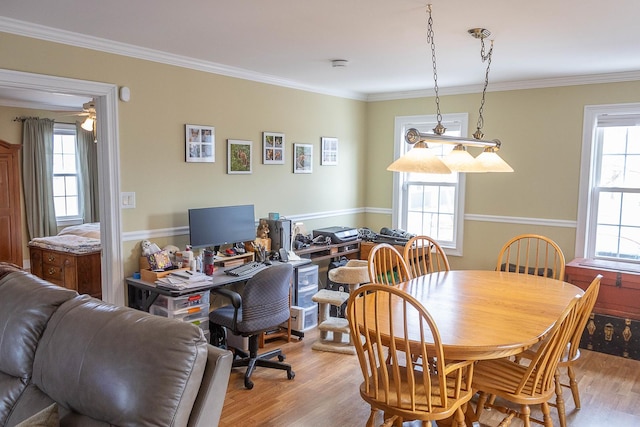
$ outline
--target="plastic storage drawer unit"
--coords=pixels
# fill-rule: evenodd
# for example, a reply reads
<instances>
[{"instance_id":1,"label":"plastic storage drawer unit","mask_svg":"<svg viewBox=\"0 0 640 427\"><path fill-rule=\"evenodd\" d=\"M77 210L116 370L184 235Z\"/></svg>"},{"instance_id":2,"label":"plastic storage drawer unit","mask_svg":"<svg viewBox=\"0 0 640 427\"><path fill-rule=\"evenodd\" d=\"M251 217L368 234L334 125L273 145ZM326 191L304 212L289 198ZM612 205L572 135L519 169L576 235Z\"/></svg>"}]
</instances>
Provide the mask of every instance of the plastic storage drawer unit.
<instances>
[{"instance_id":1,"label":"plastic storage drawer unit","mask_svg":"<svg viewBox=\"0 0 640 427\"><path fill-rule=\"evenodd\" d=\"M209 304L205 304L207 305L202 305L184 308L179 310L171 311L159 306L153 305L150 308L150 313L159 316L172 318L189 322L191 322L208 317L209 309Z\"/></svg>"},{"instance_id":2,"label":"plastic storage drawer unit","mask_svg":"<svg viewBox=\"0 0 640 427\"><path fill-rule=\"evenodd\" d=\"M200 292L176 297L172 297L163 295L158 295L153 305L164 308L171 312L194 306L206 304L208 305L210 301L210 291L207 291Z\"/></svg>"},{"instance_id":3,"label":"plastic storage drawer unit","mask_svg":"<svg viewBox=\"0 0 640 427\"><path fill-rule=\"evenodd\" d=\"M311 307L304 308L297 306L291 306L291 329L297 331L303 332L317 326L318 322L318 308L316 303Z\"/></svg>"},{"instance_id":4,"label":"plastic storage drawer unit","mask_svg":"<svg viewBox=\"0 0 640 427\"><path fill-rule=\"evenodd\" d=\"M298 289L298 293L297 297L296 306L304 308L308 308L317 305L311 298L318 292L318 288L316 284L311 285L303 288Z\"/></svg>"}]
</instances>

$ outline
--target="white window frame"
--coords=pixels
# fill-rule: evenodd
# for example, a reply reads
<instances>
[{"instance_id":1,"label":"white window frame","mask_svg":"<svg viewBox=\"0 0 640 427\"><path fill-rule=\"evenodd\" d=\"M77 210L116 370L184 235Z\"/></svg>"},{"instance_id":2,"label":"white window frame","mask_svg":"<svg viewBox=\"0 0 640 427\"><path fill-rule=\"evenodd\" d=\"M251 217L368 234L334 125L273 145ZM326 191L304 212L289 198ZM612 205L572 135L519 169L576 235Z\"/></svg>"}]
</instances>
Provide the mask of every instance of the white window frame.
<instances>
[{"instance_id":1,"label":"white window frame","mask_svg":"<svg viewBox=\"0 0 640 427\"><path fill-rule=\"evenodd\" d=\"M453 172L457 177L455 184L446 184L455 186L456 198L455 196L453 242L439 242L448 255L462 256L463 240L465 185L465 174ZM437 124L437 115L416 115L414 116L399 116L395 118L394 141L394 158L397 159L409 150L411 146L405 142L404 136L407 129L414 127L423 127L427 125L433 127ZM394 228L404 229L407 219L405 173L393 172L393 181L392 223ZM455 125L460 127L460 134L466 137L468 130L468 113L463 113L442 114L442 124L446 127Z\"/></svg>"},{"instance_id":2,"label":"white window frame","mask_svg":"<svg viewBox=\"0 0 640 427\"><path fill-rule=\"evenodd\" d=\"M78 153L77 148L77 131L75 125L63 123L56 123L54 126L54 134L75 135L76 141L76 172L75 174L78 186L77 193L78 191L78 215L68 216L56 216L56 222L58 227L82 224L83 220L82 206L82 195L80 185L80 171L78 165L77 157Z\"/></svg>"},{"instance_id":3,"label":"white window frame","mask_svg":"<svg viewBox=\"0 0 640 427\"><path fill-rule=\"evenodd\" d=\"M598 203L598 194L595 188L598 182L598 165L601 153L599 149L597 128L598 118L604 115L619 116L640 115L640 103L630 103L628 104L618 104L585 106L583 126L583 135L581 159L577 225L575 255L581 258L596 259L595 252L595 240ZM635 261L615 258L616 262L638 263Z\"/></svg>"}]
</instances>

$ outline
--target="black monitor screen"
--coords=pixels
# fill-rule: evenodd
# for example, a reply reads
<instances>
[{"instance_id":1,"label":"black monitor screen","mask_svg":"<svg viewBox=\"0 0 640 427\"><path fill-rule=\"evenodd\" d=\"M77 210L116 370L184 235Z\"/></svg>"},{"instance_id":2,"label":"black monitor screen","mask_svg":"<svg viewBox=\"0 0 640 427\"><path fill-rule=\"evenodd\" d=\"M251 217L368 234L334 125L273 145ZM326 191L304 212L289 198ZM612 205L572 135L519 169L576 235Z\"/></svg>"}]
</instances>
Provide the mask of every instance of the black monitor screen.
<instances>
[{"instance_id":1,"label":"black monitor screen","mask_svg":"<svg viewBox=\"0 0 640 427\"><path fill-rule=\"evenodd\" d=\"M253 241L256 236L256 229L253 205L241 205L237 206L231 206L189 209L189 227L190 243L194 248L211 247L227 244L231 244L249 241Z\"/></svg>"}]
</instances>

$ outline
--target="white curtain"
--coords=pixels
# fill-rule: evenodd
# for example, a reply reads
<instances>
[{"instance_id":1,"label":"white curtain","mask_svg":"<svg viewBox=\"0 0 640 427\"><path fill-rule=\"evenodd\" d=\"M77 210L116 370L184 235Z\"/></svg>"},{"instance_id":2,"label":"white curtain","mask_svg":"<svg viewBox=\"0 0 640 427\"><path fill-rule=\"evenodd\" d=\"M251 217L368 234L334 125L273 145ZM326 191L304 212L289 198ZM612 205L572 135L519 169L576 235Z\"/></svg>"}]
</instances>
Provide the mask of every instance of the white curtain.
<instances>
[{"instance_id":1,"label":"white curtain","mask_svg":"<svg viewBox=\"0 0 640 427\"><path fill-rule=\"evenodd\" d=\"M52 178L53 172L53 149L54 121L50 119L28 118L23 121L23 156L22 169L27 227L29 241L33 238L57 235L57 227L54 207Z\"/></svg>"}]
</instances>

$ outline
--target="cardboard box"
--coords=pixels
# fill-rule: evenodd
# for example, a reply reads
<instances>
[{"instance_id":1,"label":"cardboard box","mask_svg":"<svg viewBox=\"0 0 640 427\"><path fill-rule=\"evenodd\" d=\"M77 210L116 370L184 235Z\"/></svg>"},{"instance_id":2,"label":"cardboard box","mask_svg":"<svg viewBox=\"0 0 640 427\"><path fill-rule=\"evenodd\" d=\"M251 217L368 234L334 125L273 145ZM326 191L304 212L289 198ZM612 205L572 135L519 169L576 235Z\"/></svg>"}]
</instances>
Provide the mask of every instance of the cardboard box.
<instances>
[{"instance_id":1,"label":"cardboard box","mask_svg":"<svg viewBox=\"0 0 640 427\"><path fill-rule=\"evenodd\" d=\"M185 271L190 269L186 268L182 268L180 269L176 269L157 272L148 269L144 269L140 271L141 275L141 280L149 282L155 282L159 278L164 277L174 272L181 271Z\"/></svg>"}]
</instances>

